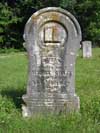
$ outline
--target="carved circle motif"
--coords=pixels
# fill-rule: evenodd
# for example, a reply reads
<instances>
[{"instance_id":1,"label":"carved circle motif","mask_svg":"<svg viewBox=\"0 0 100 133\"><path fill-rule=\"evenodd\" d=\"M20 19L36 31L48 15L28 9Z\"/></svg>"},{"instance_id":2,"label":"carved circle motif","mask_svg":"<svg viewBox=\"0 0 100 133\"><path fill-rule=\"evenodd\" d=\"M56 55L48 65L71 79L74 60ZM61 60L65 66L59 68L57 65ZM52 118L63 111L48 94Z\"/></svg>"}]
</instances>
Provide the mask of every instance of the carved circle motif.
<instances>
[{"instance_id":1,"label":"carved circle motif","mask_svg":"<svg viewBox=\"0 0 100 133\"><path fill-rule=\"evenodd\" d=\"M64 45L64 43L67 39L68 35L66 30L63 25L62 25L59 23L55 22L51 21L53 22L48 22L42 25L41 29L40 27L39 35L39 39L41 43L42 46L59 46Z\"/></svg>"}]
</instances>

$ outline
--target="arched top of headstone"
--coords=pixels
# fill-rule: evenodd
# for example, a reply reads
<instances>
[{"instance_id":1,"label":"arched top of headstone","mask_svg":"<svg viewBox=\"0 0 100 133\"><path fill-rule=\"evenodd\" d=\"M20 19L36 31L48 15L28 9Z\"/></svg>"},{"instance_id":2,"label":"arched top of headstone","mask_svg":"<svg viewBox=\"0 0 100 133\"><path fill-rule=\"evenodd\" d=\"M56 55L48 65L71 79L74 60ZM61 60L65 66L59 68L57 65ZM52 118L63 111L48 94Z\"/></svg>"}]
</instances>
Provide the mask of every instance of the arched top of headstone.
<instances>
[{"instance_id":1,"label":"arched top of headstone","mask_svg":"<svg viewBox=\"0 0 100 133\"><path fill-rule=\"evenodd\" d=\"M69 41L70 46L72 43L72 41L79 41L75 45L78 45L75 47L79 48L79 44L81 40L81 31L80 26L78 22L74 16L72 14L65 10L57 7L49 7L40 10L34 13L29 19L26 24L24 34L23 36L25 40L26 41L28 46L26 46L26 48L31 45L35 43L33 42L39 41L43 41L43 34L52 32L52 28L47 28L50 27L57 27L57 28L53 30L58 32L56 36L58 36L58 37L53 40L58 41L62 41L60 42L66 41L67 44ZM50 35L49 40L45 40L46 41L51 41L51 37L52 38ZM42 33L42 31L43 29L45 33ZM41 32L41 37L40 35ZM46 35L45 38L46 39ZM59 35L58 34L59 32ZM62 34L64 35L61 35Z\"/></svg>"}]
</instances>

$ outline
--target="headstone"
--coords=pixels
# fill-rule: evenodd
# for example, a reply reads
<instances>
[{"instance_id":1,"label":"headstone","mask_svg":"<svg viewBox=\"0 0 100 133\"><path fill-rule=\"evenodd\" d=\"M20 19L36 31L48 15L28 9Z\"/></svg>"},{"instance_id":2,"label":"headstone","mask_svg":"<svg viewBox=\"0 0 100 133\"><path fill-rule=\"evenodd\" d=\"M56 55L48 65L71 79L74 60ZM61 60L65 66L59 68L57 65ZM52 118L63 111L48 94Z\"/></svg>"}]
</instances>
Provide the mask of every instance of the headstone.
<instances>
[{"instance_id":1,"label":"headstone","mask_svg":"<svg viewBox=\"0 0 100 133\"><path fill-rule=\"evenodd\" d=\"M84 58L88 58L92 57L92 42L90 41L84 41L82 42L83 52L83 56Z\"/></svg>"},{"instance_id":2,"label":"headstone","mask_svg":"<svg viewBox=\"0 0 100 133\"><path fill-rule=\"evenodd\" d=\"M25 48L27 49L29 60L29 71L27 89L27 94L23 96L23 99L26 104L27 105L23 107L24 111L23 115L25 116L29 116L41 113L45 114L46 113L53 113L57 114L61 112L68 112L78 110L80 106L79 99L75 93L75 61L77 52L80 47L81 35L81 30L79 24L73 15L72 15L67 11L60 8L50 7L49 8L45 8L38 11L31 16L28 21L25 27L24 38L24 39L26 43Z\"/></svg>"}]
</instances>

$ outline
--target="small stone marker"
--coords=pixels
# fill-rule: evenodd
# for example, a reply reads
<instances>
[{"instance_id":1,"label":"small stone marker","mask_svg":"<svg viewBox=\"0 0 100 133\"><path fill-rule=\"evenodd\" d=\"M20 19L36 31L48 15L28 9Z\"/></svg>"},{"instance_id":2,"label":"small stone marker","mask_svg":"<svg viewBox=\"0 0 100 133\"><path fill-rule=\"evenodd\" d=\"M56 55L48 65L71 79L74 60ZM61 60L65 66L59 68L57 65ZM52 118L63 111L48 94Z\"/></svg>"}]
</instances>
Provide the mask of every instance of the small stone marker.
<instances>
[{"instance_id":1,"label":"small stone marker","mask_svg":"<svg viewBox=\"0 0 100 133\"><path fill-rule=\"evenodd\" d=\"M53 113L57 114L61 112L65 112L76 111L78 110L80 106L79 99L75 93L75 61L78 49L80 48L81 34L81 30L79 24L73 15L72 15L67 11L60 8L50 7L49 8L45 8L38 11L31 16L27 23L25 27L24 38L26 43L25 47L27 50L29 58L29 74L27 88L27 94L23 96L23 99L26 104L27 105L23 107L23 116L29 116L41 113Z\"/></svg>"},{"instance_id":2,"label":"small stone marker","mask_svg":"<svg viewBox=\"0 0 100 133\"><path fill-rule=\"evenodd\" d=\"M83 52L83 56L84 58L88 58L92 57L92 42L90 41L84 41L82 42Z\"/></svg>"}]
</instances>

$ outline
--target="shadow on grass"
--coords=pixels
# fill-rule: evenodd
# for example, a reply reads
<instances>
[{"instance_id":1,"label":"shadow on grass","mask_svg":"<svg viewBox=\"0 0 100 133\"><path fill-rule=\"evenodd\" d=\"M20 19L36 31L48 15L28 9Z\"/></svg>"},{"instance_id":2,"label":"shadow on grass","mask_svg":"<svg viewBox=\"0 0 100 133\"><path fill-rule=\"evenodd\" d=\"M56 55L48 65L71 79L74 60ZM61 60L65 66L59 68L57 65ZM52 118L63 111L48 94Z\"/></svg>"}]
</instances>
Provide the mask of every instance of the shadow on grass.
<instances>
[{"instance_id":1,"label":"shadow on grass","mask_svg":"<svg viewBox=\"0 0 100 133\"><path fill-rule=\"evenodd\" d=\"M26 93L24 90L16 90L18 89L15 90L11 88L11 89L6 90L8 89L4 90L3 91L2 89L1 94L4 98L5 95L7 98L11 98L13 101L16 107L17 108L21 108L22 104L24 103L22 99L22 95Z\"/></svg>"}]
</instances>

